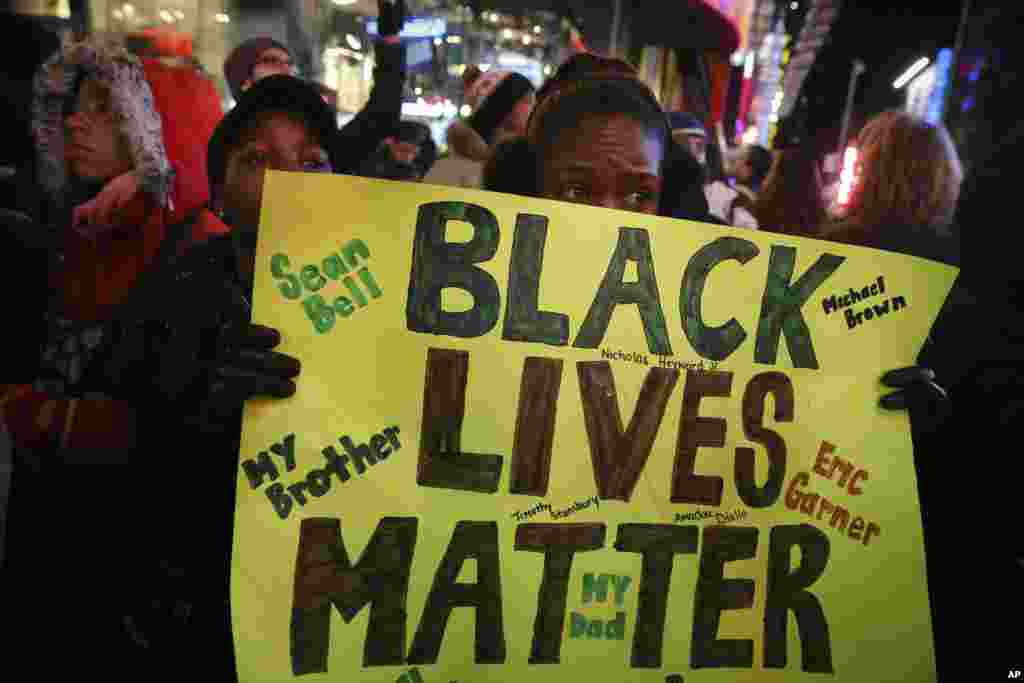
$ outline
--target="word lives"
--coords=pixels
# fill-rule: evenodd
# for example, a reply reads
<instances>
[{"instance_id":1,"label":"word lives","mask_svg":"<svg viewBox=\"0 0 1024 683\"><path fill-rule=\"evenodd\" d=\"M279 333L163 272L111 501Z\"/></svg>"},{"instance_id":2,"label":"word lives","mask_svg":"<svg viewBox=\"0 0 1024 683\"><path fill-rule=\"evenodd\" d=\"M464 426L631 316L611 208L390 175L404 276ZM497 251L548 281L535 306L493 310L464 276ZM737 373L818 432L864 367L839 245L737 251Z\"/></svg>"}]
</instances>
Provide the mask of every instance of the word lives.
<instances>
[{"instance_id":1,"label":"word lives","mask_svg":"<svg viewBox=\"0 0 1024 683\"><path fill-rule=\"evenodd\" d=\"M354 239L349 242L337 253L332 253L323 259L319 266L312 264L303 266L297 275L289 271L291 264L290 260L285 254L277 253L270 258L270 269L274 278L282 281L279 285L279 290L286 299L294 300L302 299L302 306L318 333L325 333L333 329L337 317L347 318L358 310L367 307L370 300L382 297L382 291L370 271L365 265L370 256L368 248L362 240ZM342 282L347 295L338 296L330 303L319 292L329 284L329 280Z\"/></svg>"},{"instance_id":2,"label":"word lives","mask_svg":"<svg viewBox=\"0 0 1024 683\"><path fill-rule=\"evenodd\" d=\"M343 436L338 440L346 452L340 455L332 445L321 450L327 464L321 469L314 469L308 472L304 479L288 485L276 483L267 487L264 492L280 518L287 519L296 503L301 507L308 502L307 493L317 499L330 492L334 477L342 484L353 478L348 468L351 464L356 475L364 475L370 466L378 464L400 449L399 426L384 428L381 433L373 435L367 443L356 445L349 436ZM259 453L257 458L243 461L242 466L253 491L263 485L265 477L275 482L281 475L267 451ZM295 470L295 434L290 434L279 443L270 446L269 451L283 460L286 471L291 472Z\"/></svg>"},{"instance_id":3,"label":"word lives","mask_svg":"<svg viewBox=\"0 0 1024 683\"><path fill-rule=\"evenodd\" d=\"M845 508L830 501L815 493L801 491L809 482L809 475L805 472L800 472L792 479L786 494L785 503L789 509L800 511L821 521L827 521L822 518L830 515L829 526L841 533L846 533L850 539L861 540L866 547L872 536L880 535L880 526L873 522L866 523L862 517L856 517L850 522L850 512ZM829 459L828 455L836 450L836 446L827 442L822 442L812 470L816 474L831 481L838 471L837 486L852 496L862 495L863 491L858 484L869 479L867 471L857 468L853 463L838 456Z\"/></svg>"},{"instance_id":4,"label":"word lives","mask_svg":"<svg viewBox=\"0 0 1024 683\"><path fill-rule=\"evenodd\" d=\"M873 297L879 296L885 293L884 277L878 276L877 281L858 290L851 288L847 294L834 295L822 300L824 312L828 315L843 308L845 317L849 329L853 329L867 321L882 317L892 312L898 311L907 306L906 297L900 296L884 300L881 304L875 303L858 311L853 309L854 305Z\"/></svg>"},{"instance_id":5,"label":"word lives","mask_svg":"<svg viewBox=\"0 0 1024 683\"><path fill-rule=\"evenodd\" d=\"M576 612L570 614L570 638L582 638L620 640L625 639L625 611L618 611L614 619L606 621L588 618ZM627 576L601 574L597 579L591 572L583 575L582 602L585 605L596 603L607 603L609 595L609 584L613 587L615 607L624 607L625 593L631 583L631 578Z\"/></svg>"}]
</instances>

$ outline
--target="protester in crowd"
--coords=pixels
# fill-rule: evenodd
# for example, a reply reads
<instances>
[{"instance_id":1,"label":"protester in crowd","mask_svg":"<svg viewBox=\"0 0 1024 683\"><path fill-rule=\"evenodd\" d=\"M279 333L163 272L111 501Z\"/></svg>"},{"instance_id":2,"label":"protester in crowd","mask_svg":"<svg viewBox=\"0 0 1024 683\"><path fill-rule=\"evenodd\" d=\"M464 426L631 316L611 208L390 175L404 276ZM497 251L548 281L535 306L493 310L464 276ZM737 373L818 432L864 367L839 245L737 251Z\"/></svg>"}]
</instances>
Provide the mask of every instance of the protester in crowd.
<instances>
[{"instance_id":1,"label":"protester in crowd","mask_svg":"<svg viewBox=\"0 0 1024 683\"><path fill-rule=\"evenodd\" d=\"M627 63L590 54L578 54L564 63L539 91L537 107L529 120L528 137L509 140L497 146L485 169L484 189L526 196L537 196L708 222L712 222L701 187L699 162L670 138L666 116L649 89L637 78L635 70Z\"/></svg>"},{"instance_id":2,"label":"protester in crowd","mask_svg":"<svg viewBox=\"0 0 1024 683\"><path fill-rule=\"evenodd\" d=\"M704 168L688 147L681 145L674 139L669 142L666 161L663 171L663 185L659 211L659 215L717 225L727 225L725 221L712 214L704 190L703 182L705 175Z\"/></svg>"},{"instance_id":3,"label":"protester in crowd","mask_svg":"<svg viewBox=\"0 0 1024 683\"><path fill-rule=\"evenodd\" d=\"M761 146L752 144L741 147L735 156L732 169L735 180L734 188L739 195L733 202L730 208L733 212L737 208L742 208L753 215L753 208L762 185L773 164L773 157L772 152Z\"/></svg>"},{"instance_id":4,"label":"protester in crowd","mask_svg":"<svg viewBox=\"0 0 1024 683\"><path fill-rule=\"evenodd\" d=\"M901 111L887 111L870 120L859 134L857 141L860 170L843 217L824 229L826 239L911 253L925 249L930 251L916 255L945 260L958 255L935 253L932 249L954 247L950 240L937 241L936 236L948 238L963 176L959 157L945 128Z\"/></svg>"},{"instance_id":5,"label":"protester in crowd","mask_svg":"<svg viewBox=\"0 0 1024 683\"><path fill-rule=\"evenodd\" d=\"M245 94L221 122L211 139L208 152L208 175L210 182L211 206L230 228L245 291L251 291L256 243L265 172L269 170L331 173L334 161L328 151L328 143L335 131L333 115L314 86L291 76L273 76L262 80Z\"/></svg>"},{"instance_id":6,"label":"protester in crowd","mask_svg":"<svg viewBox=\"0 0 1024 683\"><path fill-rule=\"evenodd\" d=\"M461 187L478 188L482 187L484 166L496 146L503 141L523 135L535 98L534 88L527 78L517 73L498 70L483 72L476 69L465 73L466 101L474 110L468 121L458 120L447 130L449 154L438 161L424 179L426 183Z\"/></svg>"},{"instance_id":7,"label":"protester in crowd","mask_svg":"<svg viewBox=\"0 0 1024 683\"><path fill-rule=\"evenodd\" d=\"M387 137L379 147L376 154L369 159L360 175L385 179L419 181L427 174L437 159L437 147L433 140L430 128L425 124L413 121L401 121L393 135Z\"/></svg>"},{"instance_id":8,"label":"protester in crowd","mask_svg":"<svg viewBox=\"0 0 1024 683\"><path fill-rule=\"evenodd\" d=\"M378 0L378 28L380 37L375 46L375 66L373 76L373 87L366 105L343 127L324 142L330 154L335 173L358 174L384 139L396 129L400 121L402 93L405 81L405 51L399 36L406 17L406 0ZM263 78L273 75L296 75L291 56L286 47L269 38L254 38L238 46L225 63L225 76L236 102L248 88Z\"/></svg>"},{"instance_id":9,"label":"protester in crowd","mask_svg":"<svg viewBox=\"0 0 1024 683\"><path fill-rule=\"evenodd\" d=\"M275 74L298 75L298 70L287 47L271 37L255 37L242 42L230 53L224 65L224 75L233 99L237 101L243 93L262 78Z\"/></svg>"},{"instance_id":10,"label":"protester in crowd","mask_svg":"<svg viewBox=\"0 0 1024 683\"><path fill-rule=\"evenodd\" d=\"M63 261L50 277L55 294L48 316L48 338L40 361L34 383L14 387L1 409L18 453L57 466L93 465L37 482L42 490L25 493L26 479L16 482L21 508L11 510L16 527L35 519L24 505L50 495L67 510L89 510L89 515L64 515L59 551L43 540L34 545L23 543L12 561L41 573L64 563L67 556L91 557L79 579L91 587L69 625L79 634L69 655L87 669L136 654L148 648L132 644L124 624L155 597L136 579L153 571L157 558L191 555L192 564L211 564L210 548L223 548L225 527L209 509L231 496L191 496L184 506L174 479L161 475L175 467L161 458L203 454L202 477L234 479L231 438L220 437L224 415L239 413L244 400L253 396L286 396L294 393L298 362L270 351L280 338L275 331L249 324L246 298L226 282L219 244L228 228L204 207L209 189L202 186L205 156L194 146L204 123L189 116L201 110L202 90L181 87L176 74L165 74L120 48L94 38L65 48L44 65L37 76L33 118L42 196L32 217L59 235ZM97 221L71 228L73 212L116 179L130 177L139 189ZM99 534L95 525L101 518L105 525Z\"/></svg>"},{"instance_id":11,"label":"protester in crowd","mask_svg":"<svg viewBox=\"0 0 1024 683\"><path fill-rule=\"evenodd\" d=\"M691 153L701 165L703 176L702 182L710 213L727 224L737 227L758 228L756 220L747 208L740 206L741 195L721 178L712 178L708 177L707 158L707 133L703 124L694 115L684 112L671 112L669 118L673 140Z\"/></svg>"},{"instance_id":12,"label":"protester in crowd","mask_svg":"<svg viewBox=\"0 0 1024 683\"><path fill-rule=\"evenodd\" d=\"M794 146L777 150L774 161L757 195L753 210L760 229L775 232L805 237L817 237L819 228L828 219L820 169L810 150L803 146Z\"/></svg>"}]
</instances>

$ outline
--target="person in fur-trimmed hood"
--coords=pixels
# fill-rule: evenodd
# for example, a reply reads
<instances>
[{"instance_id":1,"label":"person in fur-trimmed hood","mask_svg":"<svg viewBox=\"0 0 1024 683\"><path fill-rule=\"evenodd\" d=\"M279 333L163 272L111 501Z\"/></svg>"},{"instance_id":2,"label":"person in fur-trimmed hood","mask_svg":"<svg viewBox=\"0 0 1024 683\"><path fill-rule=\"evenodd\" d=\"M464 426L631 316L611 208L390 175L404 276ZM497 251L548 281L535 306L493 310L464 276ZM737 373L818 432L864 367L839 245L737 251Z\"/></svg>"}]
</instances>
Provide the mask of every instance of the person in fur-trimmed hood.
<instances>
[{"instance_id":1,"label":"person in fur-trimmed hood","mask_svg":"<svg viewBox=\"0 0 1024 683\"><path fill-rule=\"evenodd\" d=\"M527 78L517 73L493 70L484 72L474 69L467 72L465 101L475 110L467 121L458 120L449 127L447 134L449 154L436 162L424 179L423 183L473 188L482 187L484 167L495 147L503 141L524 135L527 122L535 100L535 89Z\"/></svg>"},{"instance_id":2,"label":"person in fur-trimmed hood","mask_svg":"<svg viewBox=\"0 0 1024 683\"><path fill-rule=\"evenodd\" d=\"M50 273L51 302L46 313L48 331L35 383L9 388L3 399L4 416L18 448L53 453L63 461L123 461L141 444L140 411L161 404L166 418L171 417L170 402L187 395L199 406L217 379L203 367L223 365L220 342L205 350L214 355L205 361L173 339L196 338L203 323L216 327L225 316L248 323L242 299L220 286L228 277L223 268L206 269L200 286L195 262L186 269L174 263L228 233L228 227L209 209L204 145L219 117L198 114L212 91L199 87L182 87L182 76L165 73L171 67L138 58L117 44L92 38L63 48L40 68L35 80L33 130L38 160L39 201L25 208L33 219L53 232L62 257ZM149 331L157 327L167 343L141 336L144 321ZM173 409L193 410L181 400Z\"/></svg>"}]
</instances>

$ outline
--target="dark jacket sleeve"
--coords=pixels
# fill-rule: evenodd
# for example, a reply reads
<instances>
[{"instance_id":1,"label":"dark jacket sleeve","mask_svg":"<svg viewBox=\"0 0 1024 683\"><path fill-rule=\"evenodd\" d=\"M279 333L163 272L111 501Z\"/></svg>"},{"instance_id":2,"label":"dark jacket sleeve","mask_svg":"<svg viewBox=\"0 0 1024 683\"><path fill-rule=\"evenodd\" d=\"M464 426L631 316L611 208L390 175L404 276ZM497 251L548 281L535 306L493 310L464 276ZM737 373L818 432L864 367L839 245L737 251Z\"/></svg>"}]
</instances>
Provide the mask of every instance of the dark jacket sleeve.
<instances>
[{"instance_id":1,"label":"dark jacket sleeve","mask_svg":"<svg viewBox=\"0 0 1024 683\"><path fill-rule=\"evenodd\" d=\"M405 79L405 49L403 45L378 42L375 49L377 63L374 72L374 83L368 102L352 120L339 130L334 143L333 157L336 173L354 173L377 148L384 139L395 131L400 120L402 96Z\"/></svg>"}]
</instances>

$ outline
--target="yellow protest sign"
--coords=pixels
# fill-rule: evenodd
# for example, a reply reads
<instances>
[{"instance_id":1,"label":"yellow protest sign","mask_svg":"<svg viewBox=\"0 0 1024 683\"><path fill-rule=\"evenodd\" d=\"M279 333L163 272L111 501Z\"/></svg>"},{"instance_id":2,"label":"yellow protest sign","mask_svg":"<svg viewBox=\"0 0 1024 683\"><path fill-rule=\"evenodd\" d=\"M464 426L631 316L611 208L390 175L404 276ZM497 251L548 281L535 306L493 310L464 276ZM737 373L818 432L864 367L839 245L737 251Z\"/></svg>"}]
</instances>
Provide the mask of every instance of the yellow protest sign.
<instances>
[{"instance_id":1,"label":"yellow protest sign","mask_svg":"<svg viewBox=\"0 0 1024 683\"><path fill-rule=\"evenodd\" d=\"M837 244L483 192L345 177L271 173L266 180L254 296L254 320L282 331L282 349L304 364L295 398L247 404L239 466L232 583L233 624L240 681L641 681L801 681L932 680L934 663L921 524L907 414L878 409L882 372L911 364L956 275L955 269L919 259Z\"/></svg>"}]
</instances>

